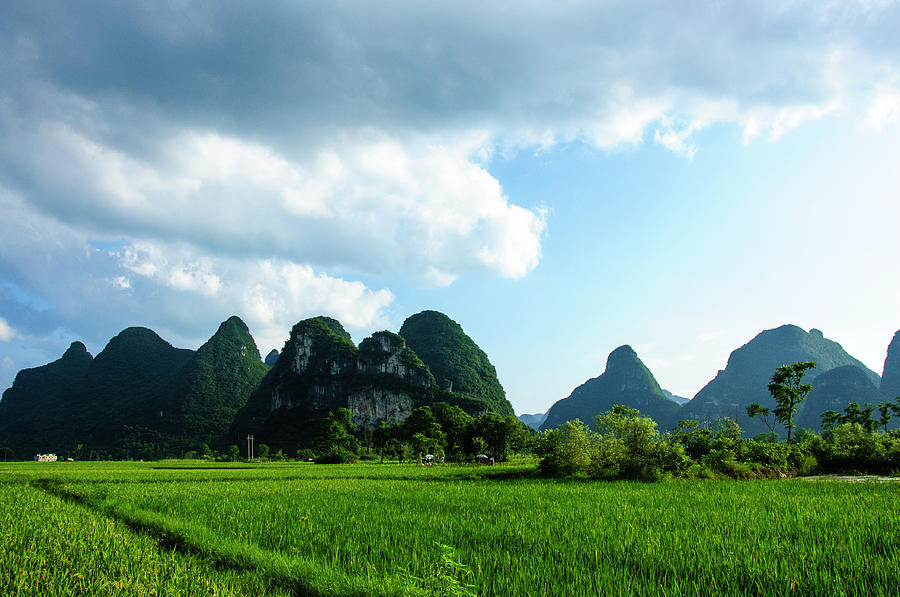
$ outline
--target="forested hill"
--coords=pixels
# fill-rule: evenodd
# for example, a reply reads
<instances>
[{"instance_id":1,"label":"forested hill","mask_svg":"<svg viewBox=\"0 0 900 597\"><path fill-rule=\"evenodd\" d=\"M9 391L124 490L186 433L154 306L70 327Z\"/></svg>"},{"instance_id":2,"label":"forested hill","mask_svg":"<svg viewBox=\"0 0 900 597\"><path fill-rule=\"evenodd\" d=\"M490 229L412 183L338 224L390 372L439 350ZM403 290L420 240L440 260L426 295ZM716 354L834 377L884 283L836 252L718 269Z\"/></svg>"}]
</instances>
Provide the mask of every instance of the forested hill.
<instances>
[{"instance_id":1,"label":"forested hill","mask_svg":"<svg viewBox=\"0 0 900 597\"><path fill-rule=\"evenodd\" d=\"M244 323L235 316L222 324L214 336L197 351L175 348L148 328L134 327L123 330L92 360L82 344L76 342L60 360L43 367L22 371L0 402L0 447L10 448L17 458L28 458L38 452L55 452L60 455L72 454L81 457L132 458L152 458L181 454L187 445L196 450L199 444L219 441L224 435L239 405L244 404L251 389L255 388L267 369L260 360L258 350Z\"/></svg>"},{"instance_id":2,"label":"forested hill","mask_svg":"<svg viewBox=\"0 0 900 597\"><path fill-rule=\"evenodd\" d=\"M808 332L794 325L786 325L763 331L746 344L731 353L725 370L720 371L682 410L679 418L710 421L727 416L737 420L749 435L769 431L761 421L747 418L745 409L751 402L774 408L774 403L768 391L768 382L776 368L781 365L804 361L815 361L817 366L807 372L807 380L815 386L817 377L837 367L848 366L857 367L876 388L880 383L880 377L844 350L840 344L824 337L821 331L813 329ZM848 403L856 398L847 396Z\"/></svg>"},{"instance_id":3,"label":"forested hill","mask_svg":"<svg viewBox=\"0 0 900 597\"><path fill-rule=\"evenodd\" d=\"M608 356L606 369L603 374L586 382L573 390L569 396L555 403L548 412L540 429L551 429L569 420L578 419L591 425L596 416L609 410L615 405L619 404L638 409L643 414L652 418L666 429L674 424L676 415L679 411L679 404L664 395L659 385L649 370L630 346L625 345L616 349Z\"/></svg>"},{"instance_id":4,"label":"forested hill","mask_svg":"<svg viewBox=\"0 0 900 597\"><path fill-rule=\"evenodd\" d=\"M514 411L497 376L496 370L483 350L467 335L459 324L441 312L426 310L407 318L399 332L409 346L428 366L441 388L467 395L484 406L484 410L491 410L505 416L514 415Z\"/></svg>"}]
</instances>

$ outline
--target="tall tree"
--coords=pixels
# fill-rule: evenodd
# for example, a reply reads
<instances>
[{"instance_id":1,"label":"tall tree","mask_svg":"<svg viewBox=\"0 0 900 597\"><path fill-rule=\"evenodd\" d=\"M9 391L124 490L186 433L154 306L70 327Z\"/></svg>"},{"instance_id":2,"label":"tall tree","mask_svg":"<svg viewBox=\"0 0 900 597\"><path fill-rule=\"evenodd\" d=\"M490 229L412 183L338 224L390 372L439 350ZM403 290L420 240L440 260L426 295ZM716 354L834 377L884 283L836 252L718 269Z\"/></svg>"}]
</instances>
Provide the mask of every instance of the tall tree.
<instances>
[{"instance_id":1,"label":"tall tree","mask_svg":"<svg viewBox=\"0 0 900 597\"><path fill-rule=\"evenodd\" d=\"M806 397L812 389L812 384L802 382L807 370L817 367L814 361L807 361L779 366L773 374L768 387L770 393L778 405L773 412L775 418L787 428L787 442L790 444L791 432L795 425L793 420L798 406Z\"/></svg>"},{"instance_id":2,"label":"tall tree","mask_svg":"<svg viewBox=\"0 0 900 597\"><path fill-rule=\"evenodd\" d=\"M339 408L329 413L322 422L321 431L316 443L316 448L322 460L332 462L345 462L355 458L359 452L360 446L359 441L354 435L357 426L352 422L352 412L345 408Z\"/></svg>"}]
</instances>

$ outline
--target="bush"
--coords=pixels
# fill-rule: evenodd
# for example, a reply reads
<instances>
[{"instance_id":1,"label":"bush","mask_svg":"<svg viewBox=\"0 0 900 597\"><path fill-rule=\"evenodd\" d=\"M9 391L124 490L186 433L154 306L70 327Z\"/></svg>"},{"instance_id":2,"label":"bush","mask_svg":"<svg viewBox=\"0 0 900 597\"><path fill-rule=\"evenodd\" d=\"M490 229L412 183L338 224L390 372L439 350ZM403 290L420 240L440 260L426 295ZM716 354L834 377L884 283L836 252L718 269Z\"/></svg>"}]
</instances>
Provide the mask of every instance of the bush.
<instances>
[{"instance_id":1,"label":"bush","mask_svg":"<svg viewBox=\"0 0 900 597\"><path fill-rule=\"evenodd\" d=\"M592 453L596 450L594 434L580 420L576 419L554 429L546 431L537 441L535 447L535 454L541 458L538 467L541 473L547 475L568 475L586 474L591 463Z\"/></svg>"},{"instance_id":2,"label":"bush","mask_svg":"<svg viewBox=\"0 0 900 597\"><path fill-rule=\"evenodd\" d=\"M314 461L318 464L341 464L354 462L359 458L355 453L347 451L336 451L318 456Z\"/></svg>"}]
</instances>

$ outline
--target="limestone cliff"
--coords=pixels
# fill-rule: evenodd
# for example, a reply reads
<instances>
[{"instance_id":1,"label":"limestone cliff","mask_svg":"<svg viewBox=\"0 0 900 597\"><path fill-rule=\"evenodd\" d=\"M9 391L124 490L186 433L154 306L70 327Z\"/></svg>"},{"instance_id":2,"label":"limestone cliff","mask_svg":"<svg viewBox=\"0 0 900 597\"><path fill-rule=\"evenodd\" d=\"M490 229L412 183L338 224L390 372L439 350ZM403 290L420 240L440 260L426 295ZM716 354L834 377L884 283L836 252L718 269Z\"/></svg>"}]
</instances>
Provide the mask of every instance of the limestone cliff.
<instances>
[{"instance_id":1,"label":"limestone cliff","mask_svg":"<svg viewBox=\"0 0 900 597\"><path fill-rule=\"evenodd\" d=\"M431 400L435 386L434 378L426 366L407 345L402 337L387 331L378 332L367 338L357 348L339 322L328 317L315 317L296 324L277 361L236 418L231 432L235 442L247 434L253 434L257 441L290 451L310 445L316 436L321 419L330 411L342 407L352 411L354 424L371 429L381 420L389 424L402 422L416 407Z\"/></svg>"}]
</instances>

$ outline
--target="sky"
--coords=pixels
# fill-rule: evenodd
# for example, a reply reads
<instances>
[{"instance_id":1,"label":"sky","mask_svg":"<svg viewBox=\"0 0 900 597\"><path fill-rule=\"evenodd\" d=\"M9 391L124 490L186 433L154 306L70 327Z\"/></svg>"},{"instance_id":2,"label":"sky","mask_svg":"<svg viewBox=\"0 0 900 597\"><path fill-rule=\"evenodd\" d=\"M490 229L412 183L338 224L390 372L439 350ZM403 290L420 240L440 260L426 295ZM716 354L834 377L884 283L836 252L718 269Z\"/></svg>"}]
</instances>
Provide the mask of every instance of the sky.
<instances>
[{"instance_id":1,"label":"sky","mask_svg":"<svg viewBox=\"0 0 900 597\"><path fill-rule=\"evenodd\" d=\"M729 353L761 331L787 323L818 329L880 375L889 341L900 326L900 200L900 5L890 0L793 2L516 2L6 2L0 31L0 387L10 387L17 371L56 360L75 339L96 355L115 334L129 326L148 326L176 347L197 348L232 314L246 321L262 354L282 347L294 322L321 314L339 318L357 343L377 329L398 330L406 316L434 308L455 319L488 354L517 413L540 412L604 370L607 355L621 344L631 344L665 389L691 398L725 366Z\"/></svg>"}]
</instances>

